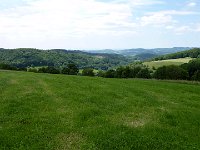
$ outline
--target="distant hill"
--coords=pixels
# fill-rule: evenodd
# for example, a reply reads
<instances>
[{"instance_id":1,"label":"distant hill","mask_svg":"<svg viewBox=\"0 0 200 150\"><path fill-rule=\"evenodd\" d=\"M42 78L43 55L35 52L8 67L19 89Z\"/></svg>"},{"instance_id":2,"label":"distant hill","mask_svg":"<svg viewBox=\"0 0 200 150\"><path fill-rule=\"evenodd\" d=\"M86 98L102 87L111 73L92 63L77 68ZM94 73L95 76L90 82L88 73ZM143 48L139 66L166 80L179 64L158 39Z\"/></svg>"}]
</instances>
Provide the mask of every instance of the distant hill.
<instances>
[{"instance_id":1,"label":"distant hill","mask_svg":"<svg viewBox=\"0 0 200 150\"><path fill-rule=\"evenodd\" d=\"M141 61L153 58L158 56L158 55L150 53L142 53L134 56L135 58L136 59Z\"/></svg>"},{"instance_id":2,"label":"distant hill","mask_svg":"<svg viewBox=\"0 0 200 150\"><path fill-rule=\"evenodd\" d=\"M148 56L150 57L144 57L148 59L151 58L153 57L151 56L155 56L158 55L156 56L163 55L173 53L186 50L193 49L190 47L174 47L172 48L162 48L148 49L140 48L132 49L116 50L109 50L111 49L105 50L107 49L103 50L94 50L96 51L91 50L86 52L93 53L103 53L116 54L120 54L126 56L135 56L143 54L142 55L146 54L144 55L152 54Z\"/></svg>"},{"instance_id":3,"label":"distant hill","mask_svg":"<svg viewBox=\"0 0 200 150\"><path fill-rule=\"evenodd\" d=\"M194 49L179 52L165 55L154 58L154 60L157 60L155 61L160 60L175 59L180 58L184 58L188 57L195 58L200 58L200 48L192 48Z\"/></svg>"},{"instance_id":4,"label":"distant hill","mask_svg":"<svg viewBox=\"0 0 200 150\"><path fill-rule=\"evenodd\" d=\"M12 49L5 49L1 48L0 51L0 63L4 63L12 65L18 67L40 66L50 66L61 67L65 66L69 63L75 63L80 68L93 67L91 68L106 70L109 68L115 67L121 65L126 65L134 61L133 59L125 57L125 56L117 54L88 53L86 52L75 50L73 51L60 49L46 50L32 49L28 48Z\"/></svg>"}]
</instances>

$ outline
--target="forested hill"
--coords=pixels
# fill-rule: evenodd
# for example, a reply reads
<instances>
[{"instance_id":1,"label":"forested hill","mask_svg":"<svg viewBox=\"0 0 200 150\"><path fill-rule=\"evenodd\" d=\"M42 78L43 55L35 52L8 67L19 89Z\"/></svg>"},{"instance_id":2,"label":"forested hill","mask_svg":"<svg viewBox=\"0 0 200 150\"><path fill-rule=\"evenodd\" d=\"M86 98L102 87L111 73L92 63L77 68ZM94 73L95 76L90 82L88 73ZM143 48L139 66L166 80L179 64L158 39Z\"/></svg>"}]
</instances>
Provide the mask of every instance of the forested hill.
<instances>
[{"instance_id":1,"label":"forested hill","mask_svg":"<svg viewBox=\"0 0 200 150\"><path fill-rule=\"evenodd\" d=\"M101 50L89 50L85 52L94 53L100 53L115 54L119 54L125 56L129 56L133 57L137 60L142 61L152 59L159 56L164 55L165 55L178 52L188 50L193 48L191 47L175 47L171 48L155 48L151 49L137 48L130 49L116 50L109 49Z\"/></svg>"},{"instance_id":2,"label":"forested hill","mask_svg":"<svg viewBox=\"0 0 200 150\"><path fill-rule=\"evenodd\" d=\"M107 70L109 68L116 67L114 66L126 65L134 61L133 60L133 59L120 55L116 54L105 54L93 53L93 54L85 52L79 51L72 51L59 49L47 50L32 49L28 48L12 49L2 49L1 47L0 52L0 63L3 63L11 65L18 67L41 66L48 66L63 67L70 63L74 63L74 64L78 65L79 68L84 68L89 67L97 69Z\"/></svg>"},{"instance_id":3,"label":"forested hill","mask_svg":"<svg viewBox=\"0 0 200 150\"><path fill-rule=\"evenodd\" d=\"M154 60L164 60L171 59L184 58L188 57L195 58L200 58L200 48L192 48L194 49L179 52L165 55L154 58Z\"/></svg>"}]
</instances>

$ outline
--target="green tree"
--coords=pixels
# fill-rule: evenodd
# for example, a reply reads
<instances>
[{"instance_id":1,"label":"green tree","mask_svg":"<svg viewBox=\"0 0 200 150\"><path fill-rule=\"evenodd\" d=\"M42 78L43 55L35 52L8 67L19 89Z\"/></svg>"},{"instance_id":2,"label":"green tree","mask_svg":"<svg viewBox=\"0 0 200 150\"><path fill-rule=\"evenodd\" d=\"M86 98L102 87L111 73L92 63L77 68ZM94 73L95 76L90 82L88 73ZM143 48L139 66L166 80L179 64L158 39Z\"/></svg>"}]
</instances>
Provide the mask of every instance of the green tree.
<instances>
[{"instance_id":1,"label":"green tree","mask_svg":"<svg viewBox=\"0 0 200 150\"><path fill-rule=\"evenodd\" d=\"M116 71L112 69L107 71L106 70L105 77L106 78L114 78L116 74Z\"/></svg>"},{"instance_id":2,"label":"green tree","mask_svg":"<svg viewBox=\"0 0 200 150\"><path fill-rule=\"evenodd\" d=\"M35 68L28 68L27 70L28 72L32 72L37 73L39 71Z\"/></svg>"},{"instance_id":3,"label":"green tree","mask_svg":"<svg viewBox=\"0 0 200 150\"><path fill-rule=\"evenodd\" d=\"M137 78L141 78L150 79L151 78L150 71L149 72L148 68L144 68L140 70L136 76Z\"/></svg>"},{"instance_id":4,"label":"green tree","mask_svg":"<svg viewBox=\"0 0 200 150\"><path fill-rule=\"evenodd\" d=\"M61 72L63 73L61 74L73 75L77 75L79 71L78 67L74 64L68 64L66 68L63 68Z\"/></svg>"},{"instance_id":5,"label":"green tree","mask_svg":"<svg viewBox=\"0 0 200 150\"><path fill-rule=\"evenodd\" d=\"M57 69L53 67L47 67L46 70L47 73L54 74L60 74L60 71Z\"/></svg>"},{"instance_id":6,"label":"green tree","mask_svg":"<svg viewBox=\"0 0 200 150\"><path fill-rule=\"evenodd\" d=\"M187 71L182 68L178 66L172 65L168 66L164 66L160 67L155 71L154 76L157 79L162 79L177 80L184 80L188 79L189 76Z\"/></svg>"},{"instance_id":7,"label":"green tree","mask_svg":"<svg viewBox=\"0 0 200 150\"><path fill-rule=\"evenodd\" d=\"M85 68L84 70L83 68L82 75L85 76L95 76L94 70L91 68Z\"/></svg>"},{"instance_id":8,"label":"green tree","mask_svg":"<svg viewBox=\"0 0 200 150\"><path fill-rule=\"evenodd\" d=\"M97 76L100 77L105 77L105 72L100 70L99 72L98 70Z\"/></svg>"},{"instance_id":9,"label":"green tree","mask_svg":"<svg viewBox=\"0 0 200 150\"><path fill-rule=\"evenodd\" d=\"M200 81L200 70L196 71L192 77L192 80Z\"/></svg>"},{"instance_id":10,"label":"green tree","mask_svg":"<svg viewBox=\"0 0 200 150\"><path fill-rule=\"evenodd\" d=\"M122 75L124 71L124 67L120 67L116 69L115 77L120 78L122 78Z\"/></svg>"},{"instance_id":11,"label":"green tree","mask_svg":"<svg viewBox=\"0 0 200 150\"><path fill-rule=\"evenodd\" d=\"M191 60L188 64L188 69L187 67L188 71L190 78L193 76L196 71L200 70L200 59L193 59L195 60Z\"/></svg>"}]
</instances>

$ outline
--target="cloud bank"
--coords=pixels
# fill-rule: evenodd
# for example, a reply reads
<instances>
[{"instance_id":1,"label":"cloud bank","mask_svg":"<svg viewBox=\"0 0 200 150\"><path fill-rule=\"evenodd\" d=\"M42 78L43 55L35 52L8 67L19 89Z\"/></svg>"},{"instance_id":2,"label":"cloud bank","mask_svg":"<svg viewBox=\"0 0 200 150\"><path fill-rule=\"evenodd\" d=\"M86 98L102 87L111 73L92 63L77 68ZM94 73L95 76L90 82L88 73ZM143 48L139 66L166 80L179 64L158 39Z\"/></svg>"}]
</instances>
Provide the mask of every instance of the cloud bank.
<instances>
[{"instance_id":1,"label":"cloud bank","mask_svg":"<svg viewBox=\"0 0 200 150\"><path fill-rule=\"evenodd\" d=\"M36 46L43 48L57 47L68 48L89 48L85 45L91 44L93 48L112 48L123 47L126 43L126 39L132 37L139 37L143 34L148 36L149 30L153 32L157 27L160 31L160 28L171 30L178 33L191 32L199 32L199 23L195 21L192 25L184 24L180 26L180 22L178 16L199 16L198 12L191 10L175 10L171 9L155 11L157 7L167 5L165 1L157 0L113 0L111 1L83 0L24 0L24 4L9 8L4 9L0 9L0 33L1 47L32 47ZM198 5L194 2L189 2L186 6L194 7ZM122 45L111 43L113 41L122 41ZM143 9L149 9L149 11L144 11ZM130 46L130 41L126 44ZM109 39L111 44L107 43ZM101 41L98 44L97 40Z\"/></svg>"}]
</instances>

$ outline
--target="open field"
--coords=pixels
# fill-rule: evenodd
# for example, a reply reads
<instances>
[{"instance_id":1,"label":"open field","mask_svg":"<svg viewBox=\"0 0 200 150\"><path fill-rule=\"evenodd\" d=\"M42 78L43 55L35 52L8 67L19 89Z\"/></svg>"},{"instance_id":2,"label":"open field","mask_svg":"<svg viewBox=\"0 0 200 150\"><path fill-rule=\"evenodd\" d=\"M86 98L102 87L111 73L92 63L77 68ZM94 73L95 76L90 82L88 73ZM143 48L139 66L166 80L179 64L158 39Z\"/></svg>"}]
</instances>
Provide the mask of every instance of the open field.
<instances>
[{"instance_id":1,"label":"open field","mask_svg":"<svg viewBox=\"0 0 200 150\"><path fill-rule=\"evenodd\" d=\"M144 65L146 65L150 68L154 67L157 68L158 68L165 65L165 66L174 65L180 65L186 63L187 63L191 60L193 59L191 58L181 58L177 59L170 59L166 60L158 61L144 62Z\"/></svg>"},{"instance_id":2,"label":"open field","mask_svg":"<svg viewBox=\"0 0 200 150\"><path fill-rule=\"evenodd\" d=\"M35 149L59 150L68 149L89 149L93 150L100 149L123 149L128 150L133 149L144 150L142 149L163 150L175 149L188 150L200 149L200 89L200 85L151 80L127 79L109 79L59 75L39 74L23 72L0 71L0 149L26 149L30 150Z\"/></svg>"}]
</instances>

